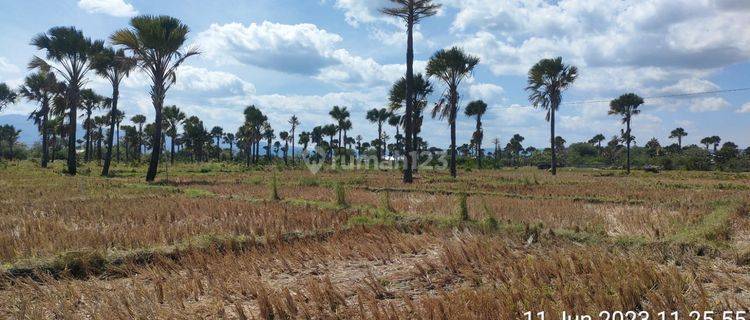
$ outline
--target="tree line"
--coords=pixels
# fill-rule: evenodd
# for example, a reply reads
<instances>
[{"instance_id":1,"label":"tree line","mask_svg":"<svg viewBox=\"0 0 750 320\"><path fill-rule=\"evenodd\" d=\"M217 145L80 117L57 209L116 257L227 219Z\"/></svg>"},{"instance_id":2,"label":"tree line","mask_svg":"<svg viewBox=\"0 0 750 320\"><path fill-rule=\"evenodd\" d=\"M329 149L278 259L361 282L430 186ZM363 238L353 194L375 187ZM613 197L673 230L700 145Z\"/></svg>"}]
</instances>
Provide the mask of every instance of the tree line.
<instances>
[{"instance_id":1,"label":"tree line","mask_svg":"<svg viewBox=\"0 0 750 320\"><path fill-rule=\"evenodd\" d=\"M177 19L169 16L139 16L132 19L129 27L117 31L109 37L110 47L103 41L92 40L73 27L55 27L33 38L31 44L47 54L43 57L34 57L29 64L31 73L17 91L0 85L0 109L22 97L39 105L30 116L41 133L41 166L45 168L50 160L49 152L66 151L67 174L76 175L77 145L83 144L83 161L99 160L102 164L102 175L108 177L112 160L140 160L145 156L150 157L146 181L155 180L160 157L168 155L171 163L180 157L194 161L220 160L241 161L248 165L280 158L288 164L299 159L295 144L299 144L304 154L309 155L308 147L313 144L324 154L313 153L324 161L373 154L381 161L388 155L404 160L403 182L410 183L421 152L440 150L430 146L421 134L424 115L431 104L430 117L446 121L450 130L450 143L447 150L450 174L456 178L459 154L465 158L473 156L479 168L487 155L496 165L505 153L511 165L533 158L547 158L552 175L557 173L560 155L565 152L564 139L556 134L556 116L563 99L563 93L573 85L578 76L578 68L564 63L561 57L541 60L529 69L526 89L532 106L547 110L546 119L550 125L550 147L543 150L524 149L521 144L524 139L520 134L514 135L502 151L498 137L492 140L496 150L487 153L483 146L484 134L482 117L488 110L487 103L480 100L468 102L463 109L464 115L475 120L475 129L469 143L457 146L456 128L461 109L460 87L481 61L458 47L439 50L431 56L423 73L414 73L413 28L424 19L436 14L441 6L430 0L390 0L393 6L381 9L382 13L403 20L407 34L406 74L391 87L386 107L367 110L366 119L377 127L376 139L365 141L361 135L352 136L351 112L344 106L334 106L329 113L333 121L298 133L301 123L295 115L290 118L284 129L277 134L260 107L251 104L244 109L244 123L233 133L219 127L207 128L197 116L188 116L176 106L165 106L166 93L177 80L177 68L190 57L200 53L193 48L183 48L189 28ZM146 73L151 81L150 93L155 117L149 122L144 115L134 115L129 119L132 125L121 125L126 116L118 107L120 83L136 69ZM636 141L630 126L645 101L633 92L611 101L609 114L620 117L624 126L620 135L609 142L610 153L623 144L627 173L632 169L631 148ZM113 89L110 95L102 96L83 86L94 74L107 80ZM601 144L606 138L599 134L587 144L597 146L599 157L607 154ZM18 133L10 128L2 130L5 142L17 140ZM714 146L714 154L718 154L719 137L708 137L700 143ZM688 134L679 128L669 136L678 140L678 149L682 150L682 138ZM80 110L84 132L82 142L75 139ZM391 126L396 129L392 144L384 126ZM437 99L431 103L429 99L436 90L441 90ZM170 142L169 152L163 149L168 137ZM221 142L230 147L227 151L221 148ZM658 141L648 143L653 150Z\"/></svg>"}]
</instances>

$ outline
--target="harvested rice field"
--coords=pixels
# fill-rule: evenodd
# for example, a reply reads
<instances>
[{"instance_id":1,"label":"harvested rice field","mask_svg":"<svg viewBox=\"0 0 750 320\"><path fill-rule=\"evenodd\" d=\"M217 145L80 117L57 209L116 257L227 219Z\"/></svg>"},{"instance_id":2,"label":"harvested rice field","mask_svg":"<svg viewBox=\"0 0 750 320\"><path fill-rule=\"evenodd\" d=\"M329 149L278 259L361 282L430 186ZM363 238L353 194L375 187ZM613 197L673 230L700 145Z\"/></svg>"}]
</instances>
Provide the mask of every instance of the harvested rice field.
<instances>
[{"instance_id":1,"label":"harvested rice field","mask_svg":"<svg viewBox=\"0 0 750 320\"><path fill-rule=\"evenodd\" d=\"M14 162L0 172L0 319L528 319L543 311L550 320L565 313L601 317L603 311L632 311L658 318L659 312L676 313L687 320L694 311L730 312L735 320L750 308L750 174L669 172L657 174L634 172L630 177L619 171L563 169L556 178L534 168L462 171L454 181L446 172L420 171L413 185L401 185L398 171L324 171L314 174L302 169L253 168L222 164L179 165L152 184L142 182L143 167L117 167L111 179L93 175L64 176L61 165L41 171L28 162Z\"/></svg>"}]
</instances>

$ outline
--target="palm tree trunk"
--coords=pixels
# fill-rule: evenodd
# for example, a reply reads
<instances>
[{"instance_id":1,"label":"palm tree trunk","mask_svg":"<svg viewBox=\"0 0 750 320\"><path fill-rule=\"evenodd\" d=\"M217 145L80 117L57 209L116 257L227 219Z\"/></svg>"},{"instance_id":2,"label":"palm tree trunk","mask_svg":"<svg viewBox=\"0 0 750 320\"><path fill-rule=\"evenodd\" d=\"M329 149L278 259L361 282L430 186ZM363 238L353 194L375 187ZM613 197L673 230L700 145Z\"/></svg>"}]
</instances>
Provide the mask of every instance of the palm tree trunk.
<instances>
[{"instance_id":1,"label":"palm tree trunk","mask_svg":"<svg viewBox=\"0 0 750 320\"><path fill-rule=\"evenodd\" d=\"M413 2L410 1L410 14L407 20L407 30L406 85L406 92L405 115L406 119L404 120L405 134L405 149L406 163L403 175L403 183L413 183L413 174L412 133L414 132L413 128L414 96L414 86L413 63L414 59L413 40L413 28L414 24L413 7Z\"/></svg>"},{"instance_id":2,"label":"palm tree trunk","mask_svg":"<svg viewBox=\"0 0 750 320\"><path fill-rule=\"evenodd\" d=\"M481 115L477 115L476 132L476 136L477 142L476 140L477 147L476 145L477 158L478 168L481 169L482 167L482 153L480 131L481 133Z\"/></svg>"},{"instance_id":3,"label":"palm tree trunk","mask_svg":"<svg viewBox=\"0 0 750 320\"><path fill-rule=\"evenodd\" d=\"M107 143L106 148L107 148L102 171L102 176L109 176L109 169L111 164L114 134L115 132L116 121L115 117L117 113L117 107L119 96L119 88L115 85L113 88L110 116L110 126L107 138ZM120 159L119 154L119 125L117 125L118 144L117 157L118 163Z\"/></svg>"},{"instance_id":4,"label":"palm tree trunk","mask_svg":"<svg viewBox=\"0 0 750 320\"><path fill-rule=\"evenodd\" d=\"M42 151L41 168L47 168L49 159L48 140L48 126L47 124L48 120L49 108L49 104L46 98L43 103L42 110L43 114L42 119Z\"/></svg>"},{"instance_id":5,"label":"palm tree trunk","mask_svg":"<svg viewBox=\"0 0 750 320\"><path fill-rule=\"evenodd\" d=\"M377 149L377 158L379 162L382 161L382 154L383 142L384 144L382 137L382 122L378 122L378 139L379 143L376 149Z\"/></svg>"},{"instance_id":6,"label":"palm tree trunk","mask_svg":"<svg viewBox=\"0 0 750 320\"><path fill-rule=\"evenodd\" d=\"M555 145L555 110L557 106L554 102L551 108L550 113L551 135L551 148L552 156L551 167L551 171L552 175L557 175L557 157Z\"/></svg>"},{"instance_id":7,"label":"palm tree trunk","mask_svg":"<svg viewBox=\"0 0 750 320\"><path fill-rule=\"evenodd\" d=\"M174 165L175 159L175 136L171 136L170 157L170 161L172 165Z\"/></svg>"},{"instance_id":8,"label":"palm tree trunk","mask_svg":"<svg viewBox=\"0 0 750 320\"><path fill-rule=\"evenodd\" d=\"M627 146L627 174L630 174L631 170L631 134L630 123L630 119L628 119L627 124L626 132Z\"/></svg>"},{"instance_id":9,"label":"palm tree trunk","mask_svg":"<svg viewBox=\"0 0 750 320\"><path fill-rule=\"evenodd\" d=\"M456 163L456 125L455 121L451 121L450 126L451 143L450 148L450 173L453 178L457 178Z\"/></svg>"},{"instance_id":10,"label":"palm tree trunk","mask_svg":"<svg viewBox=\"0 0 750 320\"><path fill-rule=\"evenodd\" d=\"M292 164L296 163L295 162L295 131L296 130L292 129L291 134L292 156Z\"/></svg>"},{"instance_id":11,"label":"palm tree trunk","mask_svg":"<svg viewBox=\"0 0 750 320\"><path fill-rule=\"evenodd\" d=\"M162 112L164 99L165 89L163 85L163 81L156 81L153 100L155 112L154 133L152 137L153 145L149 166L146 178L146 182L153 182L156 176L162 148L162 128L163 116Z\"/></svg>"},{"instance_id":12,"label":"palm tree trunk","mask_svg":"<svg viewBox=\"0 0 750 320\"><path fill-rule=\"evenodd\" d=\"M79 103L79 96L78 83L70 83L68 87L72 88L69 91L69 117L67 161L67 170L69 175L76 175L77 171L76 154L76 131L77 111Z\"/></svg>"}]
</instances>

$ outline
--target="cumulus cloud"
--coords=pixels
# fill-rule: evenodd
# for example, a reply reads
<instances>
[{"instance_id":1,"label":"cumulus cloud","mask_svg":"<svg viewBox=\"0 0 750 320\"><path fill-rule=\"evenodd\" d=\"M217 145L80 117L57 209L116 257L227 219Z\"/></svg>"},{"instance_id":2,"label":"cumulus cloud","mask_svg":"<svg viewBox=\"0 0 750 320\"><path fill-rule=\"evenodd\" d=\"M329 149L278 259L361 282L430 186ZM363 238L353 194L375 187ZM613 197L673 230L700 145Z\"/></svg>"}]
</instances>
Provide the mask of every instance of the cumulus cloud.
<instances>
[{"instance_id":1,"label":"cumulus cloud","mask_svg":"<svg viewBox=\"0 0 750 320\"><path fill-rule=\"evenodd\" d=\"M736 111L739 113L750 113L750 102L749 102L745 104Z\"/></svg>"},{"instance_id":2,"label":"cumulus cloud","mask_svg":"<svg viewBox=\"0 0 750 320\"><path fill-rule=\"evenodd\" d=\"M196 42L203 51L205 57L219 64L234 63L245 64L286 73L311 76L319 80L337 84L343 86L362 86L383 85L397 80L405 71L403 64L380 64L373 59L357 56L339 46L343 39L337 34L331 33L312 24L285 25L266 21L259 24L254 23L248 26L237 23L223 24L225 25L214 24L198 35ZM417 67L423 67L427 63L419 61L415 63Z\"/></svg>"},{"instance_id":3,"label":"cumulus cloud","mask_svg":"<svg viewBox=\"0 0 750 320\"><path fill-rule=\"evenodd\" d=\"M128 3L123 0L78 0L78 7L90 13L97 13L106 14L117 17L131 17L137 15L138 12L133 5Z\"/></svg>"},{"instance_id":4,"label":"cumulus cloud","mask_svg":"<svg viewBox=\"0 0 750 320\"><path fill-rule=\"evenodd\" d=\"M469 96L473 99L480 99L486 102L493 102L502 100L503 96L504 90L501 86L489 83L476 83L469 86Z\"/></svg>"}]
</instances>

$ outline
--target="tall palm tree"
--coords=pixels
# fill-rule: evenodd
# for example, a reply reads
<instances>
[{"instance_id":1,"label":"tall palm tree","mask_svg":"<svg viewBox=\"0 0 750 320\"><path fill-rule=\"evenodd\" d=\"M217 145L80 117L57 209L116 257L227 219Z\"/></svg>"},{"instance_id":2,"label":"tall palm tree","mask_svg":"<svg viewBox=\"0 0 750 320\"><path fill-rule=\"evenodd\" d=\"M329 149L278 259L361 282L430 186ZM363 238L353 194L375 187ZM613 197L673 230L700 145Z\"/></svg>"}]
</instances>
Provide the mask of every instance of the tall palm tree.
<instances>
[{"instance_id":1,"label":"tall palm tree","mask_svg":"<svg viewBox=\"0 0 750 320\"><path fill-rule=\"evenodd\" d=\"M396 128L396 134L395 136L397 145L402 145L401 141L403 137L400 133L399 129L402 124L403 124L405 120L405 116L403 117L399 115L395 114L391 114L388 120L388 124ZM398 151L402 151L404 150L400 150Z\"/></svg>"},{"instance_id":2,"label":"tall palm tree","mask_svg":"<svg viewBox=\"0 0 750 320\"><path fill-rule=\"evenodd\" d=\"M435 77L441 80L447 88L440 101L434 108L432 112L433 119L439 115L441 119L447 119L450 126L451 136L450 155L450 168L451 176L455 178L457 174L456 171L456 120L459 107L458 106L460 98L458 89L462 81L470 75L479 62L479 58L469 55L459 48L454 47L448 50L441 49L432 56L427 65L427 73L428 77Z\"/></svg>"},{"instance_id":3,"label":"tall palm tree","mask_svg":"<svg viewBox=\"0 0 750 320\"><path fill-rule=\"evenodd\" d=\"M311 136L309 132L306 132L304 131L300 133L298 138L299 138L297 142L301 145L303 146L303 153L305 153L307 151L308 145L310 142L310 138Z\"/></svg>"},{"instance_id":4,"label":"tall palm tree","mask_svg":"<svg viewBox=\"0 0 750 320\"><path fill-rule=\"evenodd\" d=\"M186 118L186 114L175 105L165 107L163 111L165 120L167 125L167 136L169 136L171 140L170 153L170 161L172 165L174 165L175 157L175 141L178 135L177 130L183 123Z\"/></svg>"},{"instance_id":5,"label":"tall palm tree","mask_svg":"<svg viewBox=\"0 0 750 320\"><path fill-rule=\"evenodd\" d=\"M106 139L106 153L104 157L104 162L101 175L108 176L112 158L112 151L114 143L114 135L116 123L116 119L115 115L119 112L118 108L119 96L119 88L123 79L129 76L130 72L136 67L136 61L126 55L123 49L116 50L112 48L106 47L93 58L93 67L98 75L106 79L112 87L112 91L109 115L109 130Z\"/></svg>"},{"instance_id":6,"label":"tall palm tree","mask_svg":"<svg viewBox=\"0 0 750 320\"><path fill-rule=\"evenodd\" d=\"M591 139L587 142L593 145L596 145L599 151L599 154L601 154L602 148L602 142L606 140L606 137L602 134L597 134Z\"/></svg>"},{"instance_id":7,"label":"tall palm tree","mask_svg":"<svg viewBox=\"0 0 750 320\"><path fill-rule=\"evenodd\" d=\"M413 84L413 98L412 131L412 141L413 145L412 150L418 152L418 141L423 119L423 112L428 103L427 98L433 91L433 87L429 80L420 73L414 77ZM389 97L390 103L389 107L391 112L401 109L404 105L406 100L406 79L402 78L394 84L389 93Z\"/></svg>"},{"instance_id":8,"label":"tall palm tree","mask_svg":"<svg viewBox=\"0 0 750 320\"><path fill-rule=\"evenodd\" d=\"M10 89L8 85L4 83L0 83L0 111L2 111L6 106L15 102L17 98L17 93Z\"/></svg>"},{"instance_id":9,"label":"tall palm tree","mask_svg":"<svg viewBox=\"0 0 750 320\"><path fill-rule=\"evenodd\" d=\"M266 157L269 162L271 161L271 146L273 141L276 137L274 130L268 122L264 122L262 126L262 138L266 140Z\"/></svg>"},{"instance_id":10,"label":"tall palm tree","mask_svg":"<svg viewBox=\"0 0 750 320\"><path fill-rule=\"evenodd\" d=\"M235 136L234 134L230 132L231 133L225 133L223 137L223 141L224 143L229 145L229 161L232 162L234 158L233 157L233 148L235 141Z\"/></svg>"},{"instance_id":11,"label":"tall palm tree","mask_svg":"<svg viewBox=\"0 0 750 320\"><path fill-rule=\"evenodd\" d=\"M377 140L381 142L376 146L377 150L377 157L378 161L382 161L383 150L382 146L384 145L382 127L384 122L387 121L391 114L387 109L383 108L379 109L375 108L368 111L366 115L366 119L372 123L377 123L378 129L378 136Z\"/></svg>"},{"instance_id":12,"label":"tall palm tree","mask_svg":"<svg viewBox=\"0 0 750 320\"><path fill-rule=\"evenodd\" d=\"M339 144L337 152L337 155L340 156L342 152L343 139L342 138L343 129L345 121L350 117L350 113L347 109L347 107L334 106L332 110L328 113L336 122L339 138Z\"/></svg>"},{"instance_id":13,"label":"tall palm tree","mask_svg":"<svg viewBox=\"0 0 750 320\"><path fill-rule=\"evenodd\" d=\"M66 81L65 104L68 110L68 127L67 173L74 176L77 172L76 155L76 132L77 110L80 106L80 90L85 83L87 74L92 69L91 58L101 51L104 45L103 41L93 41L89 38L84 37L83 33L73 27L55 27L42 34L35 36L30 43L38 49L46 51L46 60L35 56L29 64L29 68L38 68L44 71L54 70L62 78Z\"/></svg>"},{"instance_id":14,"label":"tall palm tree","mask_svg":"<svg viewBox=\"0 0 750 320\"><path fill-rule=\"evenodd\" d=\"M700 143L704 145L705 145L706 152L707 151L709 151L709 147L712 143L711 137L704 137L704 138L700 140Z\"/></svg>"},{"instance_id":15,"label":"tall palm tree","mask_svg":"<svg viewBox=\"0 0 750 320\"><path fill-rule=\"evenodd\" d=\"M290 130L290 134L292 150L292 162L294 165L295 159L295 132L300 123L296 115L292 115L292 116L288 122L291 126Z\"/></svg>"},{"instance_id":16,"label":"tall palm tree","mask_svg":"<svg viewBox=\"0 0 750 320\"><path fill-rule=\"evenodd\" d=\"M720 144L722 140L719 136L712 136L711 139L712 144L713 144L714 153L715 155L718 151L718 147Z\"/></svg>"},{"instance_id":17,"label":"tall palm tree","mask_svg":"<svg viewBox=\"0 0 750 320\"><path fill-rule=\"evenodd\" d=\"M390 0L394 5L394 7L380 9L384 14L402 19L406 23L407 39L406 66L406 97L414 97L414 83L413 64L414 60L413 37L413 30L415 25L419 23L421 19L435 15L439 11L440 5L435 3L431 0ZM412 169L413 171L412 149L414 100L410 98L406 100L405 113L406 119L405 123L406 147L406 165L404 170L403 183L412 183L413 181Z\"/></svg>"},{"instance_id":18,"label":"tall palm tree","mask_svg":"<svg viewBox=\"0 0 750 320\"><path fill-rule=\"evenodd\" d=\"M9 148L9 152L8 156L10 160L14 160L13 159L15 155L13 149L14 145L17 143L19 136L22 131L17 129L13 126L7 124L0 127L0 140L5 140L7 143ZM3 157L0 153L0 159Z\"/></svg>"},{"instance_id":19,"label":"tall palm tree","mask_svg":"<svg viewBox=\"0 0 750 320\"><path fill-rule=\"evenodd\" d=\"M254 153L253 157L253 162L257 163L259 154L259 142L262 137L261 128L268 119L261 111L260 109L253 105L247 106L244 111L245 121L247 123L250 130L251 149L251 153Z\"/></svg>"},{"instance_id":20,"label":"tall palm tree","mask_svg":"<svg viewBox=\"0 0 750 320\"><path fill-rule=\"evenodd\" d=\"M131 117L130 121L138 126L138 135L136 143L137 143L137 155L139 159L142 155L142 150L144 142L143 141L143 127L147 120L145 115L138 114Z\"/></svg>"},{"instance_id":21,"label":"tall palm tree","mask_svg":"<svg viewBox=\"0 0 750 320\"><path fill-rule=\"evenodd\" d=\"M622 116L622 122L626 125L626 129L623 134L623 138L627 146L627 173L629 174L631 170L631 153L630 149L633 138L631 131L631 121L633 116L640 114L641 110L637 109L644 103L644 99L633 93L629 93L621 96L618 98L610 102L610 109L609 114Z\"/></svg>"},{"instance_id":22,"label":"tall palm tree","mask_svg":"<svg viewBox=\"0 0 750 320\"><path fill-rule=\"evenodd\" d=\"M50 128L48 122L50 114L50 104L52 100L60 91L62 87L53 72L40 71L26 77L23 84L19 90L19 94L29 101L34 101L39 103L40 107L32 112L30 116L38 127L42 138L42 151L41 168L47 168L49 159L49 134Z\"/></svg>"},{"instance_id":23,"label":"tall palm tree","mask_svg":"<svg viewBox=\"0 0 750 320\"><path fill-rule=\"evenodd\" d=\"M101 160L103 159L102 144L104 140L103 129L107 125L109 121L108 116L96 116L93 121L97 131L95 136L95 140L97 144L96 152L99 163L101 164ZM112 105L108 98L107 105Z\"/></svg>"},{"instance_id":24,"label":"tall palm tree","mask_svg":"<svg viewBox=\"0 0 750 320\"><path fill-rule=\"evenodd\" d=\"M469 103L465 110L465 115L471 117L476 117L476 128L474 133L473 138L476 148L477 160L478 168L482 169L482 155L483 157L482 144L483 136L482 123L481 119L487 110L487 105L483 100L478 100Z\"/></svg>"},{"instance_id":25,"label":"tall palm tree","mask_svg":"<svg viewBox=\"0 0 750 320\"><path fill-rule=\"evenodd\" d=\"M672 139L677 139L680 150L682 150L682 139L688 135L684 128L679 127L671 131L669 138Z\"/></svg>"},{"instance_id":26,"label":"tall palm tree","mask_svg":"<svg viewBox=\"0 0 750 320\"><path fill-rule=\"evenodd\" d=\"M564 65L561 56L554 59L543 59L531 68L528 75L528 85L526 89L529 93L529 100L535 107L547 110L546 120L550 122L550 131L551 129L550 141L552 152L552 157L551 170L553 175L556 175L557 169L557 153L554 146L555 134L555 113L559 108L562 98L562 93L577 79L578 73L577 67Z\"/></svg>"},{"instance_id":27,"label":"tall palm tree","mask_svg":"<svg viewBox=\"0 0 750 320\"><path fill-rule=\"evenodd\" d=\"M113 116L113 120L112 120L115 124L116 138L115 136L116 142L116 159L118 163L121 161L120 144L120 127L122 122L125 118L125 113L122 111L118 109L117 111L111 113L112 118Z\"/></svg>"},{"instance_id":28,"label":"tall palm tree","mask_svg":"<svg viewBox=\"0 0 750 320\"><path fill-rule=\"evenodd\" d=\"M288 145L288 144L290 137L290 136L289 132L283 131L279 133L279 139L284 142L284 147L282 148L283 152L283 158L286 165L288 161L287 157Z\"/></svg>"},{"instance_id":29,"label":"tall palm tree","mask_svg":"<svg viewBox=\"0 0 750 320\"><path fill-rule=\"evenodd\" d=\"M101 108L104 98L90 89L84 89L80 91L81 103L81 110L85 112L81 117L85 116L84 122L85 136L85 160L89 162L92 158L92 152L91 137L93 126L91 117L94 110Z\"/></svg>"},{"instance_id":30,"label":"tall palm tree","mask_svg":"<svg viewBox=\"0 0 750 320\"><path fill-rule=\"evenodd\" d=\"M335 124L330 124L322 127L322 134L329 137L329 157L333 162L333 158L334 138L339 130L338 128Z\"/></svg>"},{"instance_id":31,"label":"tall palm tree","mask_svg":"<svg viewBox=\"0 0 750 320\"><path fill-rule=\"evenodd\" d=\"M167 91L177 81L176 72L177 68L189 57L200 53L193 48L183 52L181 49L186 41L189 28L178 19L167 16L151 16L145 15L132 18L130 24L132 28L120 30L114 33L111 38L112 42L117 45L121 45L133 53L133 57L137 60L142 70L149 75L153 83L151 90L151 96L155 114L155 129L153 135L154 146L149 164L146 180L151 183L156 177L162 146L161 140L162 132L163 106Z\"/></svg>"},{"instance_id":32,"label":"tall palm tree","mask_svg":"<svg viewBox=\"0 0 750 320\"><path fill-rule=\"evenodd\" d=\"M220 126L216 126L211 129L210 134L215 139L216 143L217 154L216 157L218 161L222 153L221 152L220 141L224 134L223 128L220 127Z\"/></svg>"}]
</instances>

